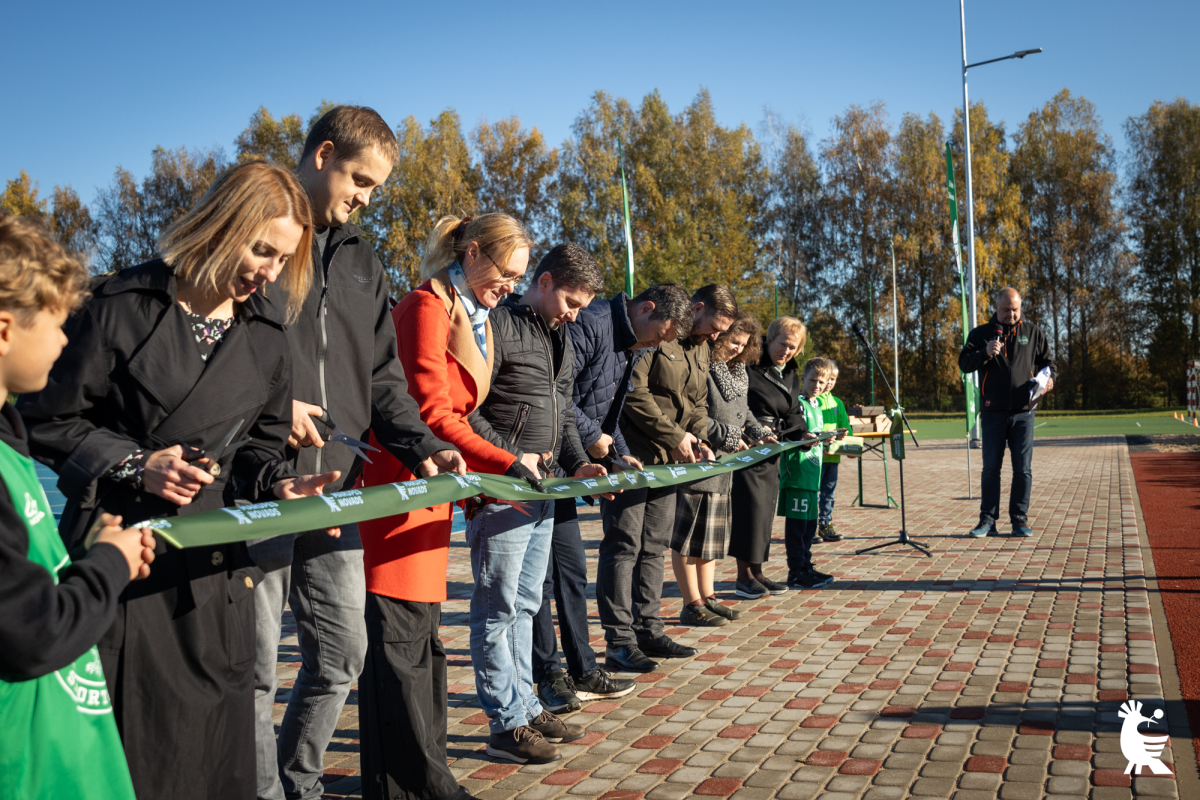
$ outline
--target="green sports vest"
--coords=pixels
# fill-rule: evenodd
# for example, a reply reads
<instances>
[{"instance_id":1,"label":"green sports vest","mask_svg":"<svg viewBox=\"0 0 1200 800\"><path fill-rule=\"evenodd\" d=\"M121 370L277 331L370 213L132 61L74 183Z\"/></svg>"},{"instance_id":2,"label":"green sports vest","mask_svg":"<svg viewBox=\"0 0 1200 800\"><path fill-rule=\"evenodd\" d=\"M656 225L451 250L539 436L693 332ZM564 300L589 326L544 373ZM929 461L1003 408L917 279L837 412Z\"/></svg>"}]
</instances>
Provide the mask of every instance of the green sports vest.
<instances>
[{"instance_id":1,"label":"green sports vest","mask_svg":"<svg viewBox=\"0 0 1200 800\"><path fill-rule=\"evenodd\" d=\"M815 446L807 451L796 449L787 451L782 455L780 472L781 488L819 491L822 469L823 446ZM821 411L813 402L801 396L798 402L804 412L806 425L809 431L816 433L822 431L824 423Z\"/></svg>"},{"instance_id":2,"label":"green sports vest","mask_svg":"<svg viewBox=\"0 0 1200 800\"><path fill-rule=\"evenodd\" d=\"M5 796L34 800L45 798L102 798L106 800L134 800L134 792L114 718L98 652L94 645L71 665L35 679L15 682L0 680L0 727L4 741L0 748L0 785ZM0 473L16 508L25 518L29 539L28 559L46 568L57 582L58 572L70 564L47 500L37 478L34 462L0 441Z\"/></svg>"}]
</instances>

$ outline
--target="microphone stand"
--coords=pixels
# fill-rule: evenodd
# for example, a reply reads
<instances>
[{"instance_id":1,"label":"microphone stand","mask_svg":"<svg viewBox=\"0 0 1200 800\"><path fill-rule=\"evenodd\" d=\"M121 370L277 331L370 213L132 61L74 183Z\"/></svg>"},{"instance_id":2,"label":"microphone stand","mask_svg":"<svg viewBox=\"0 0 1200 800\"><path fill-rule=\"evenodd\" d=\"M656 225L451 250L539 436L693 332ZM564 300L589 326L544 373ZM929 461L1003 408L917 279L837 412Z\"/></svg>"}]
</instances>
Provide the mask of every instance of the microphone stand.
<instances>
[{"instance_id":1,"label":"microphone stand","mask_svg":"<svg viewBox=\"0 0 1200 800\"><path fill-rule=\"evenodd\" d=\"M907 545L919 551L927 557L932 557L929 549L909 537L906 528L906 515L903 462L904 458L897 459L899 465L902 523L898 538L895 540L857 550L855 554L861 554L895 545ZM868 352L875 367L878 371L901 417L904 426L912 439L914 446L919 447L919 444L893 390L886 378L886 374L879 362L873 349L865 337L861 326L855 325L853 331ZM886 450L883 455L886 459Z\"/></svg>"}]
</instances>

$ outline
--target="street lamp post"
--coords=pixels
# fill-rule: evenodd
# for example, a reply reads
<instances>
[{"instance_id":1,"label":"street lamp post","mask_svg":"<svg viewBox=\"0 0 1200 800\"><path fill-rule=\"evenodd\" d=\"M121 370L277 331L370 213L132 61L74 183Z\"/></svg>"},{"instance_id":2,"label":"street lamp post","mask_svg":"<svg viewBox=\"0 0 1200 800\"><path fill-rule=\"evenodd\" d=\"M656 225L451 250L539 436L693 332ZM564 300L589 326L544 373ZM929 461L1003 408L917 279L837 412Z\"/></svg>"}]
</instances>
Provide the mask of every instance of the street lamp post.
<instances>
[{"instance_id":1,"label":"street lamp post","mask_svg":"<svg viewBox=\"0 0 1200 800\"><path fill-rule=\"evenodd\" d=\"M967 62L965 30L965 13L964 0L960 0L960 21L962 53L965 170L967 206L967 242L970 292L969 309L971 324L975 325L978 321L974 234L974 210L972 182L968 87L967 77L969 68L1011 59L1022 59L1028 55L1042 52L1041 48L1019 51L1010 55L971 64ZM972 447L978 447L980 442L977 421L973 420L970 437ZM977 390L978 384L977 374L973 373L972 378Z\"/></svg>"}]
</instances>

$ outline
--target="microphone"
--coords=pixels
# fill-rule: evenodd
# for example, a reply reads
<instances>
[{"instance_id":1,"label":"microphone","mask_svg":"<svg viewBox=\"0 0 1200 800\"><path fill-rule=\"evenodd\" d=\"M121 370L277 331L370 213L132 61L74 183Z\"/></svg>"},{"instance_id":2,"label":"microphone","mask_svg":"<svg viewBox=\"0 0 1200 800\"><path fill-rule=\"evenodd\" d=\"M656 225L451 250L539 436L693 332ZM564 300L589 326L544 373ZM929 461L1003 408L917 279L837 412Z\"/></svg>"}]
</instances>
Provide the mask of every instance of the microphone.
<instances>
[{"instance_id":1,"label":"microphone","mask_svg":"<svg viewBox=\"0 0 1200 800\"><path fill-rule=\"evenodd\" d=\"M1004 333L1003 329L1001 325L996 325L994 332L994 337L993 341L1002 341L1004 337Z\"/></svg>"},{"instance_id":2,"label":"microphone","mask_svg":"<svg viewBox=\"0 0 1200 800\"><path fill-rule=\"evenodd\" d=\"M863 328L860 322L855 322L852 326L852 330L855 335L862 338L864 334Z\"/></svg>"}]
</instances>

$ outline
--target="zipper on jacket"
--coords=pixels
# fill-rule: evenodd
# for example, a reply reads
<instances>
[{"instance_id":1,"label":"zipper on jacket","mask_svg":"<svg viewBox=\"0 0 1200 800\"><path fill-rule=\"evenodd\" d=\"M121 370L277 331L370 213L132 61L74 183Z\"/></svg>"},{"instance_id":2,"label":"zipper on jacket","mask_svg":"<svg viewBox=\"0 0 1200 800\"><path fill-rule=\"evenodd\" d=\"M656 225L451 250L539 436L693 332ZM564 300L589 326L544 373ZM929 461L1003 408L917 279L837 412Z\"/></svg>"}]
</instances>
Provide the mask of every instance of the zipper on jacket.
<instances>
[{"instance_id":1,"label":"zipper on jacket","mask_svg":"<svg viewBox=\"0 0 1200 800\"><path fill-rule=\"evenodd\" d=\"M553 354L547 333L543 330L545 324L541 317L533 311L538 329L541 334L550 367L550 388L553 406L552 429L552 438L550 452L552 461L557 461L555 454L559 429L558 416L557 391L556 387L558 374L553 365ZM564 364L565 362L565 347L564 349Z\"/></svg>"},{"instance_id":2,"label":"zipper on jacket","mask_svg":"<svg viewBox=\"0 0 1200 800\"><path fill-rule=\"evenodd\" d=\"M322 407L329 409L328 396L325 377L325 361L328 350L328 334L326 321L328 302L328 275L333 262L336 257L338 245L335 245L334 251L329 260L329 265L324 267L320 273L323 281L318 310L320 323L321 339L318 354L318 372ZM322 472L323 449L318 448L315 458L315 473Z\"/></svg>"},{"instance_id":3,"label":"zipper on jacket","mask_svg":"<svg viewBox=\"0 0 1200 800\"><path fill-rule=\"evenodd\" d=\"M514 446L518 446L530 409L530 405L523 402L518 404L518 412L516 421L514 423L510 440Z\"/></svg>"}]
</instances>

